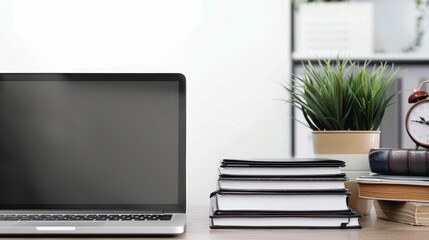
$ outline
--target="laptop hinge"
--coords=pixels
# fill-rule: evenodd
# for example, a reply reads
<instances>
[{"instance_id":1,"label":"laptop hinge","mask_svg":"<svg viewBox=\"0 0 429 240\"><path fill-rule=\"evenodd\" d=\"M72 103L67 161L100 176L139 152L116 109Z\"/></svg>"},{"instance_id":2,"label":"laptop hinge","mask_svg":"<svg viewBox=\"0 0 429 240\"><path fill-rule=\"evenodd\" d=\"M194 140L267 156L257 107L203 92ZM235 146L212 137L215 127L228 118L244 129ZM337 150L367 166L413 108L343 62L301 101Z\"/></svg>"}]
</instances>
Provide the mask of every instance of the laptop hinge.
<instances>
[{"instance_id":1,"label":"laptop hinge","mask_svg":"<svg viewBox=\"0 0 429 240\"><path fill-rule=\"evenodd\" d=\"M53 210L29 210L15 211L17 210L11 211L6 211L0 211L0 214L44 214L42 213L51 214L63 214L65 213L74 214L78 213L83 214L87 213L102 214L100 213L107 214L125 214L130 213L149 214L158 214L171 213L173 212L159 211L120 211L98 210L90 211L92 210L78 211L73 211L67 210L63 211Z\"/></svg>"}]
</instances>

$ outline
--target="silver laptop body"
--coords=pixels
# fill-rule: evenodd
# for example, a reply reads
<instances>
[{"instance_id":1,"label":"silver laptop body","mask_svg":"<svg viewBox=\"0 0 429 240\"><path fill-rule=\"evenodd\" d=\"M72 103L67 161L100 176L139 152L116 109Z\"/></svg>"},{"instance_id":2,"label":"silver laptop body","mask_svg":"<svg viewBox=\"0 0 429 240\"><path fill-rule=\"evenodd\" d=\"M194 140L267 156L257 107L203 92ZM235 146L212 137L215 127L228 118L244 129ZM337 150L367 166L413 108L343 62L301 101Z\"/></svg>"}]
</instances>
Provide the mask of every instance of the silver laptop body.
<instances>
[{"instance_id":1,"label":"silver laptop body","mask_svg":"<svg viewBox=\"0 0 429 240\"><path fill-rule=\"evenodd\" d=\"M10 73L0 73L0 235L70 235L74 234L103 235L181 234L185 231L186 213L186 143L185 77L180 74L108 74Z\"/></svg>"}]
</instances>

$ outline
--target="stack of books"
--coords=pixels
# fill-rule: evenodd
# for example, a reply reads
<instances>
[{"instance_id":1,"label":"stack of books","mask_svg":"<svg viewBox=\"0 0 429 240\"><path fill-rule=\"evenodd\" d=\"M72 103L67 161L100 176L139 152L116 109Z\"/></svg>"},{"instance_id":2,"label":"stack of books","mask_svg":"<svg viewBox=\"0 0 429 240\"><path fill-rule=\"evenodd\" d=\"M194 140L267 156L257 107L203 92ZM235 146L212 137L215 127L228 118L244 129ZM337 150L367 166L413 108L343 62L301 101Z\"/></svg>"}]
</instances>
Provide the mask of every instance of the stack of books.
<instances>
[{"instance_id":1,"label":"stack of books","mask_svg":"<svg viewBox=\"0 0 429 240\"><path fill-rule=\"evenodd\" d=\"M376 212L378 218L414 225L429 225L429 166L426 159L429 159L429 150L395 149L374 149L370 151L369 158L370 167L373 174L369 176L362 176L357 179L359 186L359 194L360 198L373 199Z\"/></svg>"},{"instance_id":2,"label":"stack of books","mask_svg":"<svg viewBox=\"0 0 429 240\"><path fill-rule=\"evenodd\" d=\"M218 190L211 194L210 228L243 228L247 227L262 228L360 228L359 219L360 215L348 208L347 203L348 192L344 185L345 177L340 168L344 166L344 162L336 160L321 160L317 159L303 160L238 160L224 159L219 168Z\"/></svg>"}]
</instances>

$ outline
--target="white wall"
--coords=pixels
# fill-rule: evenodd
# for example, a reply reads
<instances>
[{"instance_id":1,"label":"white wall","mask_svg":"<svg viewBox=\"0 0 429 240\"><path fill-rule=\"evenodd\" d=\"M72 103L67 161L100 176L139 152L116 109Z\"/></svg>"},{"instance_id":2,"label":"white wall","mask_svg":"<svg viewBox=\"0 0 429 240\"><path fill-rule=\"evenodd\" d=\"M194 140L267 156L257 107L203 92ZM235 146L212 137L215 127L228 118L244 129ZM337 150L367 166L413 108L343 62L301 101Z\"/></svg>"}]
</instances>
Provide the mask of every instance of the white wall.
<instances>
[{"instance_id":1,"label":"white wall","mask_svg":"<svg viewBox=\"0 0 429 240\"><path fill-rule=\"evenodd\" d=\"M281 0L146 0L0 0L0 71L7 72L183 72L188 80L187 124L188 142L188 206L209 206L209 192L215 189L218 162L225 157L287 157L290 153L288 108L283 102L275 99L287 97L279 84L289 79L290 11L289 1Z\"/></svg>"}]
</instances>

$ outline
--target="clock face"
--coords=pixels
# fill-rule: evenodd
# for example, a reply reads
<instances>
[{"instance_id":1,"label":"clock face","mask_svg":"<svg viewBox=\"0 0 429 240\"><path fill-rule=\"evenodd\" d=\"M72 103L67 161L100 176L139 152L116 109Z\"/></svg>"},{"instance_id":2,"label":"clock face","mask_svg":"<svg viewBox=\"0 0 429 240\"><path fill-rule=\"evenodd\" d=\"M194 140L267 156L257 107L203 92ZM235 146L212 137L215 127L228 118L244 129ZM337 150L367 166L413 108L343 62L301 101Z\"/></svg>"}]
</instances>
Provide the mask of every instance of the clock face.
<instances>
[{"instance_id":1,"label":"clock face","mask_svg":"<svg viewBox=\"0 0 429 240\"><path fill-rule=\"evenodd\" d=\"M406 129L409 135L414 142L419 145L425 147L429 147L429 101L425 100L417 103L411 107L407 114L406 121Z\"/></svg>"}]
</instances>

